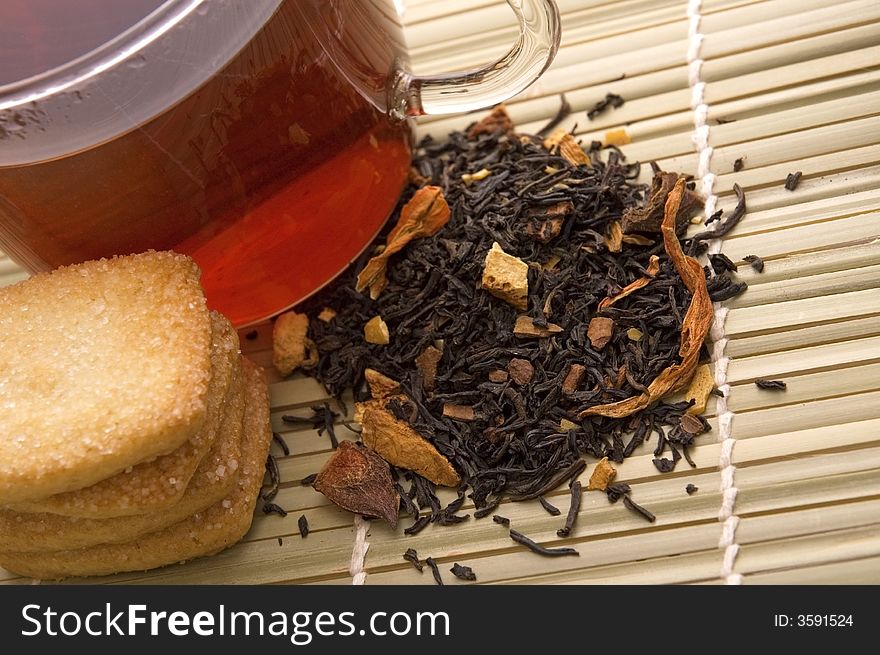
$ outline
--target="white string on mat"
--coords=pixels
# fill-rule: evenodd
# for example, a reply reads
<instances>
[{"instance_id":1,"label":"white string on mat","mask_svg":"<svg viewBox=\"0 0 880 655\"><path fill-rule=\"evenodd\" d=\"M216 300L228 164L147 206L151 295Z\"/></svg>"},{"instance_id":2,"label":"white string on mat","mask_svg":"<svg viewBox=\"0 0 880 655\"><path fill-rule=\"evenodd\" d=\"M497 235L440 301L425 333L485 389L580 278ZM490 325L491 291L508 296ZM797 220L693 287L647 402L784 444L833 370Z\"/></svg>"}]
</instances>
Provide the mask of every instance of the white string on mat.
<instances>
[{"instance_id":1,"label":"white string on mat","mask_svg":"<svg viewBox=\"0 0 880 655\"><path fill-rule=\"evenodd\" d=\"M366 540L368 531L370 526L370 522L357 513L354 519L355 537L353 549L350 562L349 572L352 577L352 585L364 585L368 573L364 570L366 555L370 545Z\"/></svg>"},{"instance_id":2,"label":"white string on mat","mask_svg":"<svg viewBox=\"0 0 880 655\"><path fill-rule=\"evenodd\" d=\"M711 358L714 365L715 386L723 394L716 399L716 411L721 445L719 461L722 501L719 516L722 526L719 548L723 550L723 556L720 577L728 584L742 584L742 575L733 572L739 549L735 534L740 519L736 514L736 501L738 490L736 483L736 468L733 462L733 452L736 441L732 431L733 412L728 409L730 386L727 382L727 371L730 359L724 354L728 341L724 327L728 309L716 302L714 306L714 321L710 332L711 346ZM697 172L705 202L705 216L715 214L718 198L714 191L716 177L711 170L713 149L709 142L710 127L708 123L709 107L705 100L706 83L702 78L703 61L700 55L705 35L701 32L702 0L689 0L687 11L689 22L689 41L687 55L691 104L694 114L694 132L692 137L698 156ZM721 252L721 238L709 240L709 253L716 254Z\"/></svg>"}]
</instances>

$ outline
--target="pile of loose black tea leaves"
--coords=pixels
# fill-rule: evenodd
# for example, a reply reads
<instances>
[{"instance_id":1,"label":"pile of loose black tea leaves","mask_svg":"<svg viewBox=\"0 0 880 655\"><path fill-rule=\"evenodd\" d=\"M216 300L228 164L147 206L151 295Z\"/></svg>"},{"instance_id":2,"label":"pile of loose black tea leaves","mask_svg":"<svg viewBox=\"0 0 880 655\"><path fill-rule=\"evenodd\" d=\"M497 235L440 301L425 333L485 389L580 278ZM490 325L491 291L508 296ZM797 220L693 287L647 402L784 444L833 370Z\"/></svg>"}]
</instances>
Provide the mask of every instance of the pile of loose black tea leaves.
<instances>
[{"instance_id":1,"label":"pile of loose black tea leaves","mask_svg":"<svg viewBox=\"0 0 880 655\"><path fill-rule=\"evenodd\" d=\"M450 570L457 578L467 581L476 581L477 578L471 567L466 566L455 563Z\"/></svg>"},{"instance_id":2,"label":"pile of loose black tea leaves","mask_svg":"<svg viewBox=\"0 0 880 655\"><path fill-rule=\"evenodd\" d=\"M370 368L399 383L399 400L390 401L387 408L436 448L458 472L478 518L490 515L503 498L535 499L578 477L586 465L583 456L620 462L641 444L656 438L659 458L667 447L684 455L693 438L678 427L689 404L657 402L625 418L583 415L587 409L639 396L663 370L680 363L681 330L692 296L665 250L663 237L658 231L624 233L620 226L625 211L645 207L649 188L637 181L640 165L627 162L617 148L589 149L589 164L575 164L545 147L541 138L499 129L480 130L472 139L458 131L442 143L425 138L415 150L412 179L387 227L357 261L333 283L297 309L312 316L329 307L336 312L331 321L311 320L309 335L317 345L320 360L310 371L335 398L352 389L356 403L370 399L364 372ZM377 299L355 291L357 276L389 235L403 207L424 184L439 187L451 211L448 222L433 236L413 240L387 260L387 284ZM527 290L520 309L483 289L484 261L493 246L526 267ZM434 521L455 522L458 515L442 511L432 483L406 470L398 488L421 513L404 532L413 535ZM676 217L684 251L701 256L708 246L700 241L729 231L745 212L745 197L737 186L738 204L732 215L699 238L683 238L691 214ZM388 326L388 344L366 343L363 326L378 316ZM587 333L593 318L603 318L611 331L599 346ZM741 291L724 270L716 278L715 297ZM437 363L425 378L425 352ZM640 279L645 282L632 292L622 293ZM698 212L699 204L689 203L688 212Z\"/></svg>"}]
</instances>

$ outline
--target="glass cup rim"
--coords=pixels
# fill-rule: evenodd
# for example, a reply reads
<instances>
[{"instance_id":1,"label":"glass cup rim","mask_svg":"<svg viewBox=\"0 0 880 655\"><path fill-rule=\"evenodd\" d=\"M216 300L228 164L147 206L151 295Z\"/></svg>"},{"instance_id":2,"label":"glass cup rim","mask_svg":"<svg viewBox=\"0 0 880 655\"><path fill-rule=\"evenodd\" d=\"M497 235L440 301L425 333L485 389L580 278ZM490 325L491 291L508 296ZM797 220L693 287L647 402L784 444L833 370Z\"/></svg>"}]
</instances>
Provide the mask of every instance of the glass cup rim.
<instances>
[{"instance_id":1,"label":"glass cup rim","mask_svg":"<svg viewBox=\"0 0 880 655\"><path fill-rule=\"evenodd\" d=\"M26 105L73 88L113 67L136 54L184 19L207 0L165 0L162 4L129 28L90 51L65 63L32 76L0 86L0 111Z\"/></svg>"}]
</instances>

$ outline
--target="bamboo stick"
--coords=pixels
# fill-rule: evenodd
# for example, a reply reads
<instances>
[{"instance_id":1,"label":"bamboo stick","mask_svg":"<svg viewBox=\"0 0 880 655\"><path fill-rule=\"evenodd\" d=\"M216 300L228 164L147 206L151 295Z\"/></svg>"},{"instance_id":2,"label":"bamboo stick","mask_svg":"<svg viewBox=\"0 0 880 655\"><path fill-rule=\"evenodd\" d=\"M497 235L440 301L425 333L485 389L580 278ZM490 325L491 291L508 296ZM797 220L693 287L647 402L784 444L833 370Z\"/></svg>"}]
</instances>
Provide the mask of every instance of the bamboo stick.
<instances>
[{"instance_id":1,"label":"bamboo stick","mask_svg":"<svg viewBox=\"0 0 880 655\"><path fill-rule=\"evenodd\" d=\"M777 333L763 334L730 340L724 353L729 357L736 358L745 356L781 352L797 348L836 343L880 334L880 314L868 317L817 325L811 327Z\"/></svg>"}]
</instances>

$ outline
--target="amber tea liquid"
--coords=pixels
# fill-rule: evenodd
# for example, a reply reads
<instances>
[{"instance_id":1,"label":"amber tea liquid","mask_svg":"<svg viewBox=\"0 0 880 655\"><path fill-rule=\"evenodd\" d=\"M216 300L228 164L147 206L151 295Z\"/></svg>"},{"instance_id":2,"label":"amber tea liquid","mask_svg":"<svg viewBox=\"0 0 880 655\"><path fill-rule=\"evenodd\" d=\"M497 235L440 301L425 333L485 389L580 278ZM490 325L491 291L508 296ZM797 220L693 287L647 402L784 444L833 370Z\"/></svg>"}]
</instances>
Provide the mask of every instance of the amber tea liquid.
<instances>
[{"instance_id":1,"label":"amber tea liquid","mask_svg":"<svg viewBox=\"0 0 880 655\"><path fill-rule=\"evenodd\" d=\"M392 2L357 0L217 0L174 7L188 13L143 52L61 92L3 110L3 101L15 83L84 56L169 4L153 0L4 0L0 39L0 248L33 272L107 255L169 248L192 255L201 266L209 303L241 326L267 317L308 296L352 261L384 223L403 184L410 157L408 127L389 123L377 106L397 58L406 56Z\"/></svg>"}]
</instances>

